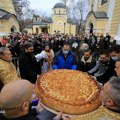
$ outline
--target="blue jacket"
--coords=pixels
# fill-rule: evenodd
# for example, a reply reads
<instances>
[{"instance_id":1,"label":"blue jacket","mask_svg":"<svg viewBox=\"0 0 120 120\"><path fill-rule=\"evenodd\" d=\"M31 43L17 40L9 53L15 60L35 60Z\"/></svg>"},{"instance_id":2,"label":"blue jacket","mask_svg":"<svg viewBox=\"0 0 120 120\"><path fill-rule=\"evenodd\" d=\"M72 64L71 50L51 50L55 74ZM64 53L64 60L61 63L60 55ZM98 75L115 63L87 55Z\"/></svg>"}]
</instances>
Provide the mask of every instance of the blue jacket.
<instances>
[{"instance_id":1,"label":"blue jacket","mask_svg":"<svg viewBox=\"0 0 120 120\"><path fill-rule=\"evenodd\" d=\"M56 54L53 60L52 69L69 69L76 70L77 67L76 62L75 55L70 51L67 56L66 59L63 53L62 54L62 50L61 50L57 53Z\"/></svg>"}]
</instances>

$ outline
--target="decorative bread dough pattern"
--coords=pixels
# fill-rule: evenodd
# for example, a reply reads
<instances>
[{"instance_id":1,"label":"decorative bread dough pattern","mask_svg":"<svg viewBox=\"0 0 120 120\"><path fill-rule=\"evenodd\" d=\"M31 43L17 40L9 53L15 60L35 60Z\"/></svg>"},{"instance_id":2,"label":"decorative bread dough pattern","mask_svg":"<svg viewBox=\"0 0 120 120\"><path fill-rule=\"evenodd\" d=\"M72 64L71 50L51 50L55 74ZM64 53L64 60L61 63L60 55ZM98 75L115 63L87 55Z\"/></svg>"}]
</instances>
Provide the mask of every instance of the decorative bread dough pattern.
<instances>
[{"instance_id":1,"label":"decorative bread dough pattern","mask_svg":"<svg viewBox=\"0 0 120 120\"><path fill-rule=\"evenodd\" d=\"M100 103L98 99L99 92L99 88L96 82L93 78L86 74L80 71L68 70L63 69L61 70L54 70L46 73L42 75L38 79L36 83L36 91L37 97L39 97L44 105L53 109L57 111L61 111L62 109L65 113L72 114L80 114L84 113L89 112L99 107Z\"/></svg>"}]
</instances>

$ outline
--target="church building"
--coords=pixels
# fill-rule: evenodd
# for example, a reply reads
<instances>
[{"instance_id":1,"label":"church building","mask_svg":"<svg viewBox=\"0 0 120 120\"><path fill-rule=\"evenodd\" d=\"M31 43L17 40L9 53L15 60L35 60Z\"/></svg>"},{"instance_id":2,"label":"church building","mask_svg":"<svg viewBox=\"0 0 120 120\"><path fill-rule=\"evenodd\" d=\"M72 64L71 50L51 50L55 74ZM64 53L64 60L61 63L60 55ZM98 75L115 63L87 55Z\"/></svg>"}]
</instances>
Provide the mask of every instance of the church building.
<instances>
[{"instance_id":1,"label":"church building","mask_svg":"<svg viewBox=\"0 0 120 120\"><path fill-rule=\"evenodd\" d=\"M114 36L116 40L120 40L120 0L89 0L91 8L91 10L88 14L86 22L86 32L89 32L91 27L91 24L92 22L93 32L106 34L107 33L108 33L113 36Z\"/></svg>"},{"instance_id":2,"label":"church building","mask_svg":"<svg viewBox=\"0 0 120 120\"><path fill-rule=\"evenodd\" d=\"M69 18L68 17L66 7L63 3L57 3L53 8L53 14L51 18L49 18L43 19L36 16L33 18L33 22L25 29L29 32L27 33L39 33L44 32L52 34L59 32L59 33L63 33L74 34L75 36L76 30L76 26L74 22L74 21Z\"/></svg>"},{"instance_id":3,"label":"church building","mask_svg":"<svg viewBox=\"0 0 120 120\"><path fill-rule=\"evenodd\" d=\"M7 35L8 35L12 32L18 32L19 30L19 23L17 18L16 15L12 0L0 0L0 36Z\"/></svg>"}]
</instances>

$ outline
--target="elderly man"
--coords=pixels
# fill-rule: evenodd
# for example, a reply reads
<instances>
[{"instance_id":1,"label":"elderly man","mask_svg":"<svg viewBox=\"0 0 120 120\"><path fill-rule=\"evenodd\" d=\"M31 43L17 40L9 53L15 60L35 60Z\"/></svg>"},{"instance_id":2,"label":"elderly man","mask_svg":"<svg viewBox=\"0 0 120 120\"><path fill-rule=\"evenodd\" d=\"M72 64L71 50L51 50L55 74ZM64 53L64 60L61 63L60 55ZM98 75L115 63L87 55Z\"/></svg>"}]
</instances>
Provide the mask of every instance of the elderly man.
<instances>
[{"instance_id":1,"label":"elderly man","mask_svg":"<svg viewBox=\"0 0 120 120\"><path fill-rule=\"evenodd\" d=\"M101 90L99 98L101 101L102 105L97 109L96 110L89 113L86 113L86 114L75 117L74 117L70 120L120 120L120 78L118 77L113 77L106 83L105 83Z\"/></svg>"},{"instance_id":2,"label":"elderly man","mask_svg":"<svg viewBox=\"0 0 120 120\"><path fill-rule=\"evenodd\" d=\"M11 61L12 61L12 55L9 49L5 47L0 47L0 83L4 85L10 83L8 82L14 81L19 79L19 77L18 77L16 69L14 65ZM0 85L1 87L3 86L1 85Z\"/></svg>"},{"instance_id":3,"label":"elderly man","mask_svg":"<svg viewBox=\"0 0 120 120\"><path fill-rule=\"evenodd\" d=\"M12 82L3 87L2 91L1 89L0 98L0 107L2 112L3 110L3 114L0 113L0 120L40 120L37 117L32 115L30 111L31 109L31 103L33 99L33 95L32 95L34 91L35 86L28 81L26 80L19 80L15 82ZM61 112L59 115L54 118L54 120L61 120L62 116ZM63 120L69 120L69 119L63 116ZM40 113L43 109L42 110L39 106L39 111ZM10 94L7 94L8 93Z\"/></svg>"},{"instance_id":4,"label":"elderly man","mask_svg":"<svg viewBox=\"0 0 120 120\"><path fill-rule=\"evenodd\" d=\"M77 67L76 62L75 56L70 50L70 44L68 43L64 43L62 50L61 50L57 53L56 54L53 60L52 68L55 69L69 69L76 70Z\"/></svg>"}]
</instances>

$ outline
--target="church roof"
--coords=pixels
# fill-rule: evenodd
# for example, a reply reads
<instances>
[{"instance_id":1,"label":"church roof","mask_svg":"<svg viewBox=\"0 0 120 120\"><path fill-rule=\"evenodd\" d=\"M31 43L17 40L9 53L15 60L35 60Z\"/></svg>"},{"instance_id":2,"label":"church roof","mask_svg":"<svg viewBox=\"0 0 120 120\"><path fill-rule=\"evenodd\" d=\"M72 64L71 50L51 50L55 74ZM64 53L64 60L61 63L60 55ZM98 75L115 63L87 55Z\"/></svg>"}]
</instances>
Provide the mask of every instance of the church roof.
<instances>
[{"instance_id":1,"label":"church roof","mask_svg":"<svg viewBox=\"0 0 120 120\"><path fill-rule=\"evenodd\" d=\"M32 23L30 24L25 28L31 29L33 25Z\"/></svg>"},{"instance_id":2,"label":"church roof","mask_svg":"<svg viewBox=\"0 0 120 120\"><path fill-rule=\"evenodd\" d=\"M45 20L49 23L52 23L52 18L50 18L52 17L48 18Z\"/></svg>"},{"instance_id":3,"label":"church roof","mask_svg":"<svg viewBox=\"0 0 120 120\"><path fill-rule=\"evenodd\" d=\"M66 8L65 4L61 3L56 3L54 7L52 8Z\"/></svg>"},{"instance_id":4,"label":"church roof","mask_svg":"<svg viewBox=\"0 0 120 120\"><path fill-rule=\"evenodd\" d=\"M52 18L46 18L43 20L39 19L37 20L33 20L33 25L46 25L50 23L52 23Z\"/></svg>"},{"instance_id":5,"label":"church roof","mask_svg":"<svg viewBox=\"0 0 120 120\"><path fill-rule=\"evenodd\" d=\"M2 18L7 14L9 14L7 11L0 9L0 18Z\"/></svg>"},{"instance_id":6,"label":"church roof","mask_svg":"<svg viewBox=\"0 0 120 120\"><path fill-rule=\"evenodd\" d=\"M29 29L33 27L33 25L38 25L42 27L42 26L45 27L50 23L52 23L52 18L45 18L45 21L39 19L37 20L32 20L34 21L25 28L28 28ZM74 25L76 24L74 20L70 18L68 18L67 21L67 23L70 23Z\"/></svg>"},{"instance_id":7,"label":"church roof","mask_svg":"<svg viewBox=\"0 0 120 120\"><path fill-rule=\"evenodd\" d=\"M39 20L35 21L33 21L33 25L47 25L48 23L47 22L43 22Z\"/></svg>"},{"instance_id":8,"label":"church roof","mask_svg":"<svg viewBox=\"0 0 120 120\"><path fill-rule=\"evenodd\" d=\"M105 12L101 12L95 11L94 13L96 18L108 18L107 15L107 13Z\"/></svg>"},{"instance_id":9,"label":"church roof","mask_svg":"<svg viewBox=\"0 0 120 120\"><path fill-rule=\"evenodd\" d=\"M76 24L74 20L70 18L68 18L67 21L67 23Z\"/></svg>"},{"instance_id":10,"label":"church roof","mask_svg":"<svg viewBox=\"0 0 120 120\"><path fill-rule=\"evenodd\" d=\"M12 16L14 16L17 20L17 17L15 15L8 12L4 10L0 9L0 19L8 19Z\"/></svg>"},{"instance_id":11,"label":"church roof","mask_svg":"<svg viewBox=\"0 0 120 120\"><path fill-rule=\"evenodd\" d=\"M45 27L50 23L52 23L52 18L45 18L45 20L37 19L39 20L32 20L34 21L25 28L28 28L29 29L33 27L33 25L37 25Z\"/></svg>"},{"instance_id":12,"label":"church roof","mask_svg":"<svg viewBox=\"0 0 120 120\"><path fill-rule=\"evenodd\" d=\"M95 11L90 11L87 16L87 19L92 13L94 15L96 19L108 19L107 14L108 13L104 12L100 11L101 12Z\"/></svg>"}]
</instances>

